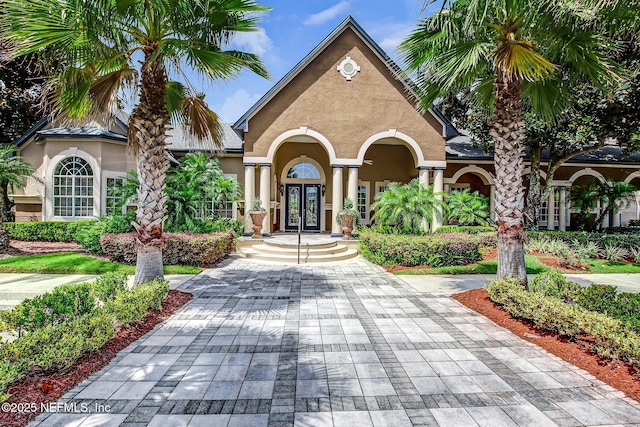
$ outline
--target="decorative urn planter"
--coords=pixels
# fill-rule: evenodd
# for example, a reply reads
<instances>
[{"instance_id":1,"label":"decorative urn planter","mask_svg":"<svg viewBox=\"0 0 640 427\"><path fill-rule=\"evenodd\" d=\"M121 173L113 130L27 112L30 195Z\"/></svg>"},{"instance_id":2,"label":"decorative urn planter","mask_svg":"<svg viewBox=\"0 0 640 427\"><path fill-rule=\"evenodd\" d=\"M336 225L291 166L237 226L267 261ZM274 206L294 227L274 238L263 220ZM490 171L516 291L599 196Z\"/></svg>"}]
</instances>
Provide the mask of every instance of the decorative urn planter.
<instances>
[{"instance_id":1,"label":"decorative urn planter","mask_svg":"<svg viewBox=\"0 0 640 427\"><path fill-rule=\"evenodd\" d=\"M359 217L359 213L354 207L353 203L351 199L347 197L344 201L343 209L339 211L336 217L336 222L341 226L343 233L343 240L354 240L352 233L357 223Z\"/></svg>"},{"instance_id":2,"label":"decorative urn planter","mask_svg":"<svg viewBox=\"0 0 640 427\"><path fill-rule=\"evenodd\" d=\"M253 211L249 213L253 223L252 227L254 234L250 237L255 238L260 238L262 237L261 233L263 220L266 216L266 211Z\"/></svg>"},{"instance_id":3,"label":"decorative urn planter","mask_svg":"<svg viewBox=\"0 0 640 427\"><path fill-rule=\"evenodd\" d=\"M354 222L354 215L350 214L345 214L341 216L341 225L343 233L343 240L355 240L352 234Z\"/></svg>"},{"instance_id":4,"label":"decorative urn planter","mask_svg":"<svg viewBox=\"0 0 640 427\"><path fill-rule=\"evenodd\" d=\"M256 198L254 200L250 211L248 212L252 220L252 228L254 233L251 237L256 239L262 237L261 233L263 221L267 214L266 209L262 205L260 199Z\"/></svg>"}]
</instances>

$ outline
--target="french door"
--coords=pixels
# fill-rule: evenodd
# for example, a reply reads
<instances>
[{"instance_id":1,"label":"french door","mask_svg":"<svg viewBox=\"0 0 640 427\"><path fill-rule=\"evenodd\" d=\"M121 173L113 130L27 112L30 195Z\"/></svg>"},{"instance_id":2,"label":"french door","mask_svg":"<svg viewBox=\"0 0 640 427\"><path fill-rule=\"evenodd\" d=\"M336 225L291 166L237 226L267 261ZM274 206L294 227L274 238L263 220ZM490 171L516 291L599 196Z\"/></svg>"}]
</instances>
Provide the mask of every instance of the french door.
<instances>
[{"instance_id":1,"label":"french door","mask_svg":"<svg viewBox=\"0 0 640 427\"><path fill-rule=\"evenodd\" d=\"M320 231L320 184L286 184L285 230L297 230L299 215L302 220L302 231Z\"/></svg>"}]
</instances>

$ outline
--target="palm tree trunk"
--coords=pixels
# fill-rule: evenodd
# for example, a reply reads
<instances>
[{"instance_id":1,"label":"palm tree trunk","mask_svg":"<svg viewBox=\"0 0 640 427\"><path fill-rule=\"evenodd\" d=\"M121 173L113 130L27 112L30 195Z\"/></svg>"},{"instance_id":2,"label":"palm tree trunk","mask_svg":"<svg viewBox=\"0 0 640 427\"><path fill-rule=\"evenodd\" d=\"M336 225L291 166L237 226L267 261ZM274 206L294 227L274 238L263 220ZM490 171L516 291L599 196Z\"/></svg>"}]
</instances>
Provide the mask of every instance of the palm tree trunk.
<instances>
[{"instance_id":1,"label":"palm tree trunk","mask_svg":"<svg viewBox=\"0 0 640 427\"><path fill-rule=\"evenodd\" d=\"M530 162L529 187L527 196L526 211L526 219L527 229L532 230L538 230L539 214L541 196L540 177L540 173L541 153L542 149L538 141L534 141L530 147Z\"/></svg>"},{"instance_id":2,"label":"palm tree trunk","mask_svg":"<svg viewBox=\"0 0 640 427\"><path fill-rule=\"evenodd\" d=\"M522 142L524 136L525 124L521 98L521 82L510 82L504 78L498 77L496 87L495 113L491 120L491 135L495 140L494 156L496 176L496 217L498 228L498 278L517 278L525 287L527 282L523 244L526 237L524 233L524 197L522 173L523 169L524 146Z\"/></svg>"},{"instance_id":3,"label":"palm tree trunk","mask_svg":"<svg viewBox=\"0 0 640 427\"><path fill-rule=\"evenodd\" d=\"M166 214L166 205L167 197L164 192L165 188L166 173L169 165L165 151L165 133L170 124L169 117L165 106L166 84L166 74L163 67L148 62L151 53L147 52L141 71L140 101L132 113L130 121L130 140L132 150L136 153L137 172L139 177L138 204L135 228L137 232L137 260L134 284L137 285L163 276L162 245L163 224Z\"/></svg>"},{"instance_id":4,"label":"palm tree trunk","mask_svg":"<svg viewBox=\"0 0 640 427\"><path fill-rule=\"evenodd\" d=\"M8 182L3 180L4 181L0 181L0 215L3 222L13 222L13 214L11 210L11 202L8 197L8 186L9 186Z\"/></svg>"}]
</instances>

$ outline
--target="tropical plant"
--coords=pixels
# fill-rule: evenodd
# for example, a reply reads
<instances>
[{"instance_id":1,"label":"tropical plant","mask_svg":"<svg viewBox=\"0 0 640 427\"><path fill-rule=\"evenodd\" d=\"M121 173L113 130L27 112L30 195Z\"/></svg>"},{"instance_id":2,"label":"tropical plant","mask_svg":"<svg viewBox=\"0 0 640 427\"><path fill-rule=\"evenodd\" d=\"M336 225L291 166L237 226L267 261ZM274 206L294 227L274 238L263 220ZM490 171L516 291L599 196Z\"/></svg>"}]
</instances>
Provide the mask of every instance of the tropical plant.
<instances>
[{"instance_id":1,"label":"tropical plant","mask_svg":"<svg viewBox=\"0 0 640 427\"><path fill-rule=\"evenodd\" d=\"M638 190L635 186L630 183L622 182L612 179L597 183L597 191L598 197L603 207L599 216L595 219L595 224L601 224L604 219L608 217L608 225L610 228L613 224L613 216L619 212L622 204L626 204L635 201Z\"/></svg>"},{"instance_id":2,"label":"tropical plant","mask_svg":"<svg viewBox=\"0 0 640 427\"><path fill-rule=\"evenodd\" d=\"M471 193L469 189L453 191L444 198L446 199L445 209L449 222L456 220L462 225L489 225L489 200L484 196L476 192Z\"/></svg>"},{"instance_id":3,"label":"tropical plant","mask_svg":"<svg viewBox=\"0 0 640 427\"><path fill-rule=\"evenodd\" d=\"M489 133L494 141L494 155L496 178L496 220L498 227L498 278L516 278L525 285L527 279L524 260L524 217L523 166L526 104L531 105L531 111L543 120L554 121L571 103L570 82L585 79L601 86L614 80L614 61L610 59L613 49L594 27L601 22L598 18L619 6L626 9L628 5L618 1L575 0L571 1L531 0L447 0L436 14L421 21L418 26L399 47L409 72L414 75L422 109L426 111L435 100L447 94L455 95L468 90L476 104L490 116Z\"/></svg>"},{"instance_id":4,"label":"tropical plant","mask_svg":"<svg viewBox=\"0 0 640 427\"><path fill-rule=\"evenodd\" d=\"M357 209L354 208L354 204L351 198L348 197L344 199L343 208L337 213L336 217L336 221L338 224L342 224L342 221L345 216L348 216L352 217L352 225L355 226L357 225L360 215Z\"/></svg>"},{"instance_id":5,"label":"tropical plant","mask_svg":"<svg viewBox=\"0 0 640 427\"><path fill-rule=\"evenodd\" d=\"M407 184L402 184L395 182L390 183L385 191L376 195L375 202L370 208L376 212L371 219L377 219L382 225L395 225L395 229L399 232L407 234L422 234L425 229L425 223L433 218L442 219L443 203L434 192L433 186L424 186L416 178Z\"/></svg>"},{"instance_id":6,"label":"tropical plant","mask_svg":"<svg viewBox=\"0 0 640 427\"><path fill-rule=\"evenodd\" d=\"M575 224L577 229L583 231L587 226L587 219L593 209L597 206L598 200L598 195L596 186L594 180L590 180L585 184L575 184L570 190L570 199L575 209L578 209L578 214L576 215Z\"/></svg>"},{"instance_id":7,"label":"tropical plant","mask_svg":"<svg viewBox=\"0 0 640 427\"><path fill-rule=\"evenodd\" d=\"M103 115L122 105L122 89L137 89L138 98L129 120L129 147L136 156L138 177L140 181L136 223L138 255L135 283L139 284L162 276L162 235L166 212L165 180L169 162L165 152L167 132L171 126L184 126L186 135L220 145L222 131L217 115L209 110L202 96L188 83L171 82L168 75L186 77L183 65L189 66L201 77L217 80L233 77L246 68L266 78L267 73L258 57L252 54L223 49L236 33L257 30L257 12L268 10L252 0L134 0L126 1L106 0L96 1L4 0L3 5L2 26L5 38L16 45L16 55L25 55L46 48L48 54L66 64L66 68L48 81L55 90L52 101L53 109L72 119Z\"/></svg>"},{"instance_id":8,"label":"tropical plant","mask_svg":"<svg viewBox=\"0 0 640 427\"><path fill-rule=\"evenodd\" d=\"M267 210L263 207L261 199L257 198L255 198L252 203L251 209L250 212L264 212Z\"/></svg>"},{"instance_id":9,"label":"tropical plant","mask_svg":"<svg viewBox=\"0 0 640 427\"><path fill-rule=\"evenodd\" d=\"M35 169L21 157L14 155L16 148L12 146L0 146L0 182L6 182L9 186L22 187L26 178L31 177L39 181L39 179L33 176ZM9 241L7 233L3 226L3 215L0 213L0 254L7 250Z\"/></svg>"}]
</instances>

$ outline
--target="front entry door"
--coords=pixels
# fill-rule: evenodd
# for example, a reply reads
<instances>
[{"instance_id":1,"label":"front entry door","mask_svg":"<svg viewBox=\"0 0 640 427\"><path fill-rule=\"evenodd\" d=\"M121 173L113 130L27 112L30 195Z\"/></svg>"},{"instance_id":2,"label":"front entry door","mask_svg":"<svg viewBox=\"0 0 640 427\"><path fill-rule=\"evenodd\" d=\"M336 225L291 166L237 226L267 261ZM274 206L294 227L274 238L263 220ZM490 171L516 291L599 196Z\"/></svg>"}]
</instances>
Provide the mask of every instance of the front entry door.
<instances>
[{"instance_id":1,"label":"front entry door","mask_svg":"<svg viewBox=\"0 0 640 427\"><path fill-rule=\"evenodd\" d=\"M298 215L302 216L302 231L320 231L320 184L286 184L286 210L285 221L286 223L285 230L298 230Z\"/></svg>"}]
</instances>

